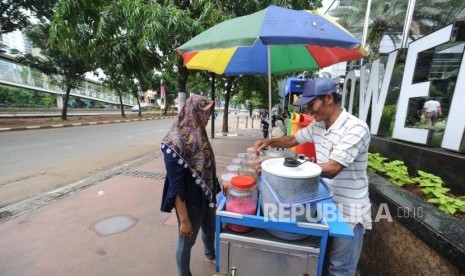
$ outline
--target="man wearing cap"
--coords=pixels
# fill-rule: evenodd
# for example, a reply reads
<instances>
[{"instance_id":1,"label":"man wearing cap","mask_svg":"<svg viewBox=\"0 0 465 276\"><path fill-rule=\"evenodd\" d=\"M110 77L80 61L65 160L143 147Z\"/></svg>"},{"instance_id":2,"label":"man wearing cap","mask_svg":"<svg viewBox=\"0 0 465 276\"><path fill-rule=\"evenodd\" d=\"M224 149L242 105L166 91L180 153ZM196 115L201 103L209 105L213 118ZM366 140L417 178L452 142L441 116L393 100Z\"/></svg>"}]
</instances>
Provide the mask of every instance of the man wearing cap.
<instances>
[{"instance_id":1,"label":"man wearing cap","mask_svg":"<svg viewBox=\"0 0 465 276\"><path fill-rule=\"evenodd\" d=\"M261 139L256 141L254 146L256 153L270 146L280 148L290 148L306 142L315 142L316 153L318 162L322 169L322 177L332 188L334 192L333 200L354 232L354 239L340 238L332 238L329 245L329 256L327 260L328 275L355 275L357 265L361 252L363 241L363 236L365 229L371 229L371 212L368 194L368 181L367 174L368 150L370 139L370 132L366 123L350 114L340 106L337 100L337 84L329 78L317 78L308 81L305 85L301 98L296 101L293 105L307 105L309 114L314 117L314 121L308 126L301 129L294 135L271 139Z\"/></svg>"}]
</instances>

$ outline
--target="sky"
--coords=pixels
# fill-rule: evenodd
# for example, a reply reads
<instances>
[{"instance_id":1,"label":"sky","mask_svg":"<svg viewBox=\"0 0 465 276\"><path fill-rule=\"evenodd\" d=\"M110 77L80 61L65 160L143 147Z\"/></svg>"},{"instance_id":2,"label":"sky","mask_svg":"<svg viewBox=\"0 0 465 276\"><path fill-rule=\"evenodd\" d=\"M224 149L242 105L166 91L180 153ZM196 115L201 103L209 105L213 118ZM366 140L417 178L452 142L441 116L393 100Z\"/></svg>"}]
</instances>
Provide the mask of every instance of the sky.
<instances>
[{"instance_id":1,"label":"sky","mask_svg":"<svg viewBox=\"0 0 465 276\"><path fill-rule=\"evenodd\" d=\"M323 7L317 10L321 11L319 12L325 13L332 3L333 2L335 1L333 0L324 0L322 1Z\"/></svg>"}]
</instances>

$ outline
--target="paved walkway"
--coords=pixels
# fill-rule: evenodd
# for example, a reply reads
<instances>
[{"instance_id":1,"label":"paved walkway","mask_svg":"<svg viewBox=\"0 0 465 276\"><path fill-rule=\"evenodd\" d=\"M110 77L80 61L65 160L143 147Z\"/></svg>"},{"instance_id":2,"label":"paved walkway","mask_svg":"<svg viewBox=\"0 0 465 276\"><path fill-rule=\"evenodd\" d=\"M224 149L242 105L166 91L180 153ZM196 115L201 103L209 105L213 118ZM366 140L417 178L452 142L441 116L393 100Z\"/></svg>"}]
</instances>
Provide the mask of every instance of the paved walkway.
<instances>
[{"instance_id":1,"label":"paved walkway","mask_svg":"<svg viewBox=\"0 0 465 276\"><path fill-rule=\"evenodd\" d=\"M173 214L163 213L159 211L165 171L161 152L152 152L139 159L127 162L111 169L54 191L0 209L0 276L37 275L177 275L174 257L177 234L176 218ZM261 130L257 129L231 128L228 137L218 133L211 142L215 152L219 174L226 172L226 167L238 153L253 145L254 140L261 137ZM200 237L194 247L191 263L191 269L194 275L214 275L214 265L204 260Z\"/></svg>"}]
</instances>

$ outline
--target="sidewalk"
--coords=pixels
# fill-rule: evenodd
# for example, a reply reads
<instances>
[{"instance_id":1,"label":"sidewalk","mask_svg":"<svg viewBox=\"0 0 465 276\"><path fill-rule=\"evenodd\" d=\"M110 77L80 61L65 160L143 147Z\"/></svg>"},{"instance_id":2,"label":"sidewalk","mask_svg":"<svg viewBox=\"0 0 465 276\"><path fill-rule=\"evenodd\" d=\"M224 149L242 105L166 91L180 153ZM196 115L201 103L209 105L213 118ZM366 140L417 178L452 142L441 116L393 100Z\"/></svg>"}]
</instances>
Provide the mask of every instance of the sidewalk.
<instances>
[{"instance_id":1,"label":"sidewalk","mask_svg":"<svg viewBox=\"0 0 465 276\"><path fill-rule=\"evenodd\" d=\"M0 276L32 275L178 275L174 258L177 236L176 218L174 214L163 213L159 211L165 171L161 152L154 152L101 173L68 186L1 209L0 213L10 217L0 221ZM215 126L217 134L211 141L216 156L218 175L224 172L232 159L252 145L262 134L259 128L251 129L231 128L228 137L217 133L221 126ZM192 253L191 268L194 275L214 275L214 264L204 261L202 243L199 237Z\"/></svg>"}]
</instances>

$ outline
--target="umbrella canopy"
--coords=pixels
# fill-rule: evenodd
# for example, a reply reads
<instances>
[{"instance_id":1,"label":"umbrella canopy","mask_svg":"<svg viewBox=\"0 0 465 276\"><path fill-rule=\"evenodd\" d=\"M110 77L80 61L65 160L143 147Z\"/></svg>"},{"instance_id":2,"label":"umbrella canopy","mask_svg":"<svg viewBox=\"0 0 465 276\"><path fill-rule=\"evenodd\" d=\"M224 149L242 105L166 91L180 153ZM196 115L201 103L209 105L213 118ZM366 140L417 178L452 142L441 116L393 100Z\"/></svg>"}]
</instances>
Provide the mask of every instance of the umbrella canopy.
<instances>
[{"instance_id":1,"label":"umbrella canopy","mask_svg":"<svg viewBox=\"0 0 465 276\"><path fill-rule=\"evenodd\" d=\"M275 74L323 68L339 62L358 59L367 54L360 46L360 42L335 21L315 11L299 11L273 6L271 6L259 12L225 21L203 32L179 47L178 51L182 56L187 69L207 70L218 74L233 75L249 74L260 75ZM268 62L268 46L270 53L270 64ZM270 65L271 72L267 72Z\"/></svg>"},{"instance_id":2,"label":"umbrella canopy","mask_svg":"<svg viewBox=\"0 0 465 276\"><path fill-rule=\"evenodd\" d=\"M207 70L216 74L233 75L240 75L244 74L253 75L268 75L268 62L267 60L268 48L258 39L253 46L242 46L220 49L202 50L189 52L182 54L184 64L188 69ZM359 59L366 55L364 50L360 47L351 49L347 49L338 47L329 47L310 45L269 45L270 49L270 64L271 74L279 74L289 72L307 71L323 68L340 62Z\"/></svg>"}]
</instances>

